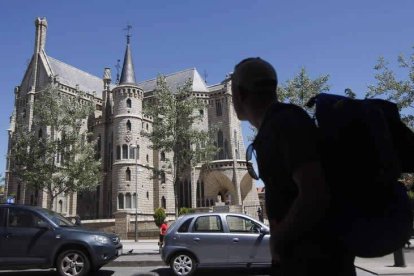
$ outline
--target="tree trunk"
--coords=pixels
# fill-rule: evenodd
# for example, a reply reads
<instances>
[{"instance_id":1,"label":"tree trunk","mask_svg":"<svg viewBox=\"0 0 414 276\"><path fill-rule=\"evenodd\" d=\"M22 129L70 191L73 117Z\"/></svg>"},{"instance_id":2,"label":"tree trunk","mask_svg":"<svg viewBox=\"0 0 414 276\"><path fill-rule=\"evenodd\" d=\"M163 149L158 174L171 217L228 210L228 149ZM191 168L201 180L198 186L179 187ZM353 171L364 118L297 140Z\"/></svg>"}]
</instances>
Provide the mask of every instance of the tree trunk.
<instances>
[{"instance_id":1,"label":"tree trunk","mask_svg":"<svg viewBox=\"0 0 414 276\"><path fill-rule=\"evenodd\" d=\"M51 210L52 210L53 206L53 204L55 197L52 192L50 192L48 193L49 197L48 204L48 209Z\"/></svg>"}]
</instances>

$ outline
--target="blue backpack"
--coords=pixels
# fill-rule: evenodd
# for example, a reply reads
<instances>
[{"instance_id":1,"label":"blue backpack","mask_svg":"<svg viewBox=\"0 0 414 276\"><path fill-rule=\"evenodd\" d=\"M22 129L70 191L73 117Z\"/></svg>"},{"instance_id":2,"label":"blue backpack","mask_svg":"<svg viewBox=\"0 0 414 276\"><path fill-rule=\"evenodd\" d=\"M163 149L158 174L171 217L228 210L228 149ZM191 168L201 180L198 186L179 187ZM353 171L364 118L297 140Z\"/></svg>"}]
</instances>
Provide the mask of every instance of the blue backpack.
<instances>
[{"instance_id":1,"label":"blue backpack","mask_svg":"<svg viewBox=\"0 0 414 276\"><path fill-rule=\"evenodd\" d=\"M377 257L389 254L403 247L410 237L413 229L413 216L410 202L405 186L398 181L402 172L414 172L414 133L402 122L396 105L386 100L374 99L357 100L337 95L321 93L314 97L307 103L308 108L315 105L315 118L320 134L320 150L326 178L330 188L332 200L331 224L346 248L356 256L363 257Z\"/></svg>"}]
</instances>

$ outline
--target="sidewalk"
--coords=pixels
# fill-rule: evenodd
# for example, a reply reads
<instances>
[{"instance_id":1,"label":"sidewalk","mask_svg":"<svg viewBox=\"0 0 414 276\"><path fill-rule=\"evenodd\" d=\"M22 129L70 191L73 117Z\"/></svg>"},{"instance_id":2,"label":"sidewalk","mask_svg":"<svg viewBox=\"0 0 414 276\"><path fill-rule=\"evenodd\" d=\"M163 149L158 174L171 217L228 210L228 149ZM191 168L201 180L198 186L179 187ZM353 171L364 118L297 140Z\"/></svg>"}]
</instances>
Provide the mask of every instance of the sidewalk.
<instances>
[{"instance_id":1,"label":"sidewalk","mask_svg":"<svg viewBox=\"0 0 414 276\"><path fill-rule=\"evenodd\" d=\"M161 259L158 249L158 240L140 240L136 242L132 240L122 240L123 248L123 254L115 260L106 266L129 266L133 265L142 266L165 266L165 263ZM414 240L411 240L412 247L404 250L404 252L406 267L394 267L394 259L393 254L378 258L356 258L355 263L356 267L364 271L377 275L391 275L396 276L401 275L414 275Z\"/></svg>"},{"instance_id":2,"label":"sidewalk","mask_svg":"<svg viewBox=\"0 0 414 276\"><path fill-rule=\"evenodd\" d=\"M123 245L123 251L122 255L106 266L115 266L115 267L136 265L137 266L164 266L165 264L161 259L161 257L159 253L158 240L139 240L137 243L133 240L120 240Z\"/></svg>"}]
</instances>

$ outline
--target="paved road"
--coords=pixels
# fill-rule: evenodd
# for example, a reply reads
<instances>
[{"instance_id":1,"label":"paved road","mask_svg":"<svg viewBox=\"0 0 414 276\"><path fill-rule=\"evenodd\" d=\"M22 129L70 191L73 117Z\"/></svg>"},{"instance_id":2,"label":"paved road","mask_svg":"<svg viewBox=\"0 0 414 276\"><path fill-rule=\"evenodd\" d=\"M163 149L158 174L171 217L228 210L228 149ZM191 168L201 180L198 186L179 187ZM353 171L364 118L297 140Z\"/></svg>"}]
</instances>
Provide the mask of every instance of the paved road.
<instances>
[{"instance_id":1,"label":"paved road","mask_svg":"<svg viewBox=\"0 0 414 276\"><path fill-rule=\"evenodd\" d=\"M94 275L99 276L171 276L173 275L168 267L164 266L160 267L137 267L134 266L130 267L104 267ZM248 276L248 275L255 276L267 276L266 271L247 271L241 270L235 271L225 270L203 270L195 274L198 276L209 276L214 274L216 276L235 276L239 275ZM57 276L57 273L55 271L47 270L26 270L24 271L0 271L0 276ZM375 275L361 270L357 270L357 276L373 276Z\"/></svg>"}]
</instances>

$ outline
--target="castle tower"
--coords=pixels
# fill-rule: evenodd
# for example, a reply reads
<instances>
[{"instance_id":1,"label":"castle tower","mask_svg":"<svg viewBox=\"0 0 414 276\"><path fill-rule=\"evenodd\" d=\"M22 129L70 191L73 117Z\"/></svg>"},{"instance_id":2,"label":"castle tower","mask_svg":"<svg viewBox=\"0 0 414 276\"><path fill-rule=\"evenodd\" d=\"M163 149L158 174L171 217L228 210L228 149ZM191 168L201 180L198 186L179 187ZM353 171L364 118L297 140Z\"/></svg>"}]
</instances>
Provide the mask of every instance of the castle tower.
<instances>
[{"instance_id":1,"label":"castle tower","mask_svg":"<svg viewBox=\"0 0 414 276\"><path fill-rule=\"evenodd\" d=\"M142 116L143 90L137 86L135 78L135 73L130 46L130 36L128 33L127 38L127 42L122 71L119 85L112 90L113 104L112 122L114 159L112 165L112 211L124 210L131 213L135 212L137 204L140 199L141 190L144 186L142 182L143 177L139 177L138 164L142 158L140 155L140 148L141 133L142 127Z\"/></svg>"}]
</instances>

